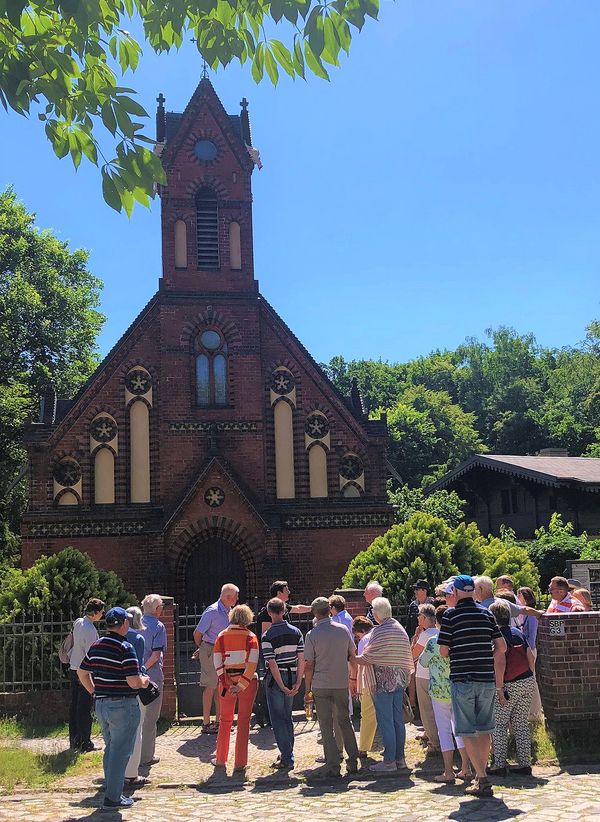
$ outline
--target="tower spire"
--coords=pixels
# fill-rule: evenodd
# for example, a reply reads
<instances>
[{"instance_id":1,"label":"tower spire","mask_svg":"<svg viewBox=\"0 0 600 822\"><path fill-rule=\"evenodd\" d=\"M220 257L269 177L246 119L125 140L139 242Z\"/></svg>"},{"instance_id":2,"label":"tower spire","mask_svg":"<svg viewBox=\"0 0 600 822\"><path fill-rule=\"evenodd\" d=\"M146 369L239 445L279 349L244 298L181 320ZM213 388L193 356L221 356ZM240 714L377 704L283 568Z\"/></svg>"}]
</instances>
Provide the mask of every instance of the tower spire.
<instances>
[{"instance_id":1,"label":"tower spire","mask_svg":"<svg viewBox=\"0 0 600 822\"><path fill-rule=\"evenodd\" d=\"M242 134L243 139L246 146L252 146L252 141L248 108L248 101L244 96L240 102L240 105L242 109L240 117Z\"/></svg>"},{"instance_id":2,"label":"tower spire","mask_svg":"<svg viewBox=\"0 0 600 822\"><path fill-rule=\"evenodd\" d=\"M166 112L164 106L166 99L161 91L156 99L158 103L156 115L156 140L160 143L164 143L166 136Z\"/></svg>"}]
</instances>

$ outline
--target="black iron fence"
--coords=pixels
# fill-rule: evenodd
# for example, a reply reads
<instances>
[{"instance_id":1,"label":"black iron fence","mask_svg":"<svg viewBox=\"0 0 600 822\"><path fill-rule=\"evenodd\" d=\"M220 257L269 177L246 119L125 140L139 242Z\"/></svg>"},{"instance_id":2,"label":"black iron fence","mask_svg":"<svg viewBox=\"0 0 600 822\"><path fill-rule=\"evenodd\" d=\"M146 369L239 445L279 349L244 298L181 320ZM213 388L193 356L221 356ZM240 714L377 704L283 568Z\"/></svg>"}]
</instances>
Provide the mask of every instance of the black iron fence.
<instances>
[{"instance_id":1,"label":"black iron fence","mask_svg":"<svg viewBox=\"0 0 600 822\"><path fill-rule=\"evenodd\" d=\"M21 615L8 622L0 622L0 691L8 692L67 688L69 684L66 672L58 657L58 651L62 642L71 629L73 618L49 613L30 613ZM195 648L193 633L205 606L177 607L175 627L175 673L182 713L191 716L198 715L200 694L198 687L199 675L199 663L192 658ZM312 626L312 614L291 614L290 620L305 635ZM392 605L393 616L406 627L408 611L407 605ZM539 599L538 608L545 609L551 599L547 594ZM250 603L256 615L263 603L255 597Z\"/></svg>"},{"instance_id":2,"label":"black iron fence","mask_svg":"<svg viewBox=\"0 0 600 822\"><path fill-rule=\"evenodd\" d=\"M73 620L64 616L45 613L22 614L9 622L0 622L0 691L8 692L34 690L60 689L69 685L69 681L58 656L58 651L65 637L71 629Z\"/></svg>"}]
</instances>

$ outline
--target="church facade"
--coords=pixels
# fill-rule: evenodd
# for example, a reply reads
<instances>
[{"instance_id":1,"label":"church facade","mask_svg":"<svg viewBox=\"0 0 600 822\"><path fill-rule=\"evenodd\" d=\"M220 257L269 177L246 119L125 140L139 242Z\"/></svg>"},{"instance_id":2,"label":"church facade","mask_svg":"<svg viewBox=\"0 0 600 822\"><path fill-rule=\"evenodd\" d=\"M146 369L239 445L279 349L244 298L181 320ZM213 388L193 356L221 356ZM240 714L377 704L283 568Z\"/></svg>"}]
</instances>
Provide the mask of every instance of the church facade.
<instances>
[{"instance_id":1,"label":"church facade","mask_svg":"<svg viewBox=\"0 0 600 822\"><path fill-rule=\"evenodd\" d=\"M192 606L215 601L221 584L229 580L241 586L241 598L264 597L273 578L287 578L296 598L308 598L337 588L350 559L390 526L393 517L386 500L386 421L366 419L356 384L349 398L339 394L303 346L260 293L254 278L251 175L260 159L253 148L246 101L239 116L227 114L208 79L202 80L183 114L165 112L161 95L157 116L157 139L168 182L161 188L162 272L158 290L76 396L69 402L46 397L40 420L27 429L31 497L22 532L22 562L27 567L40 556L72 546L88 553L98 567L116 571L138 596L156 589Z\"/></svg>"}]
</instances>

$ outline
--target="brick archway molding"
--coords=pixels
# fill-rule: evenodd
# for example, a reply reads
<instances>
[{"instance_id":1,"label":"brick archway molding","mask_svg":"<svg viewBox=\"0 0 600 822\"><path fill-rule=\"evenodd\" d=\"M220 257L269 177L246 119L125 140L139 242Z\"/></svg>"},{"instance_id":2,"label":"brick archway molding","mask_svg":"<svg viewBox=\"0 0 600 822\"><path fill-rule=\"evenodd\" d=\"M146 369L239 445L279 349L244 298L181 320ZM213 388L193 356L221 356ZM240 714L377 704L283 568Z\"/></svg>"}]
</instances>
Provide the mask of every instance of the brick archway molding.
<instances>
[{"instance_id":1,"label":"brick archway molding","mask_svg":"<svg viewBox=\"0 0 600 822\"><path fill-rule=\"evenodd\" d=\"M217 516L202 518L179 533L174 539L169 541L167 549L167 558L173 573L177 598L182 602L185 595L185 572L188 560L195 549L204 543L214 539L219 539L227 543L239 552L246 569L246 586L247 594L250 598L256 594L256 558L261 548L261 543L255 534L234 520ZM215 591L215 600L220 592Z\"/></svg>"}]
</instances>

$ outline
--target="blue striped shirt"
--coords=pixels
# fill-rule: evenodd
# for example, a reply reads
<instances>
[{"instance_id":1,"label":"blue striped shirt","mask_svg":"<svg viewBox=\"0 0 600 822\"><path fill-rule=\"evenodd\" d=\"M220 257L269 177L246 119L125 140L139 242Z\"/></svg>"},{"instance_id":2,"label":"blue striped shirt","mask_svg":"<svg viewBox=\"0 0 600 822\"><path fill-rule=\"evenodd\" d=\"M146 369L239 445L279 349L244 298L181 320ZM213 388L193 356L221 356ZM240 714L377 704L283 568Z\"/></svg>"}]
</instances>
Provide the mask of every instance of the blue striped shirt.
<instances>
[{"instance_id":1,"label":"blue striped shirt","mask_svg":"<svg viewBox=\"0 0 600 822\"><path fill-rule=\"evenodd\" d=\"M92 645L80 665L80 669L89 672L92 676L94 683L96 699L123 696L137 696L139 690L130 688L127 682L127 676L135 676L140 674L140 667L134 647L118 634L109 632Z\"/></svg>"},{"instance_id":2,"label":"blue striped shirt","mask_svg":"<svg viewBox=\"0 0 600 822\"><path fill-rule=\"evenodd\" d=\"M274 659L280 671L285 670L296 672L298 663L298 654L304 652L304 643L302 635L299 629L285 621L274 623L265 633L262 638L262 652L266 663Z\"/></svg>"}]
</instances>

